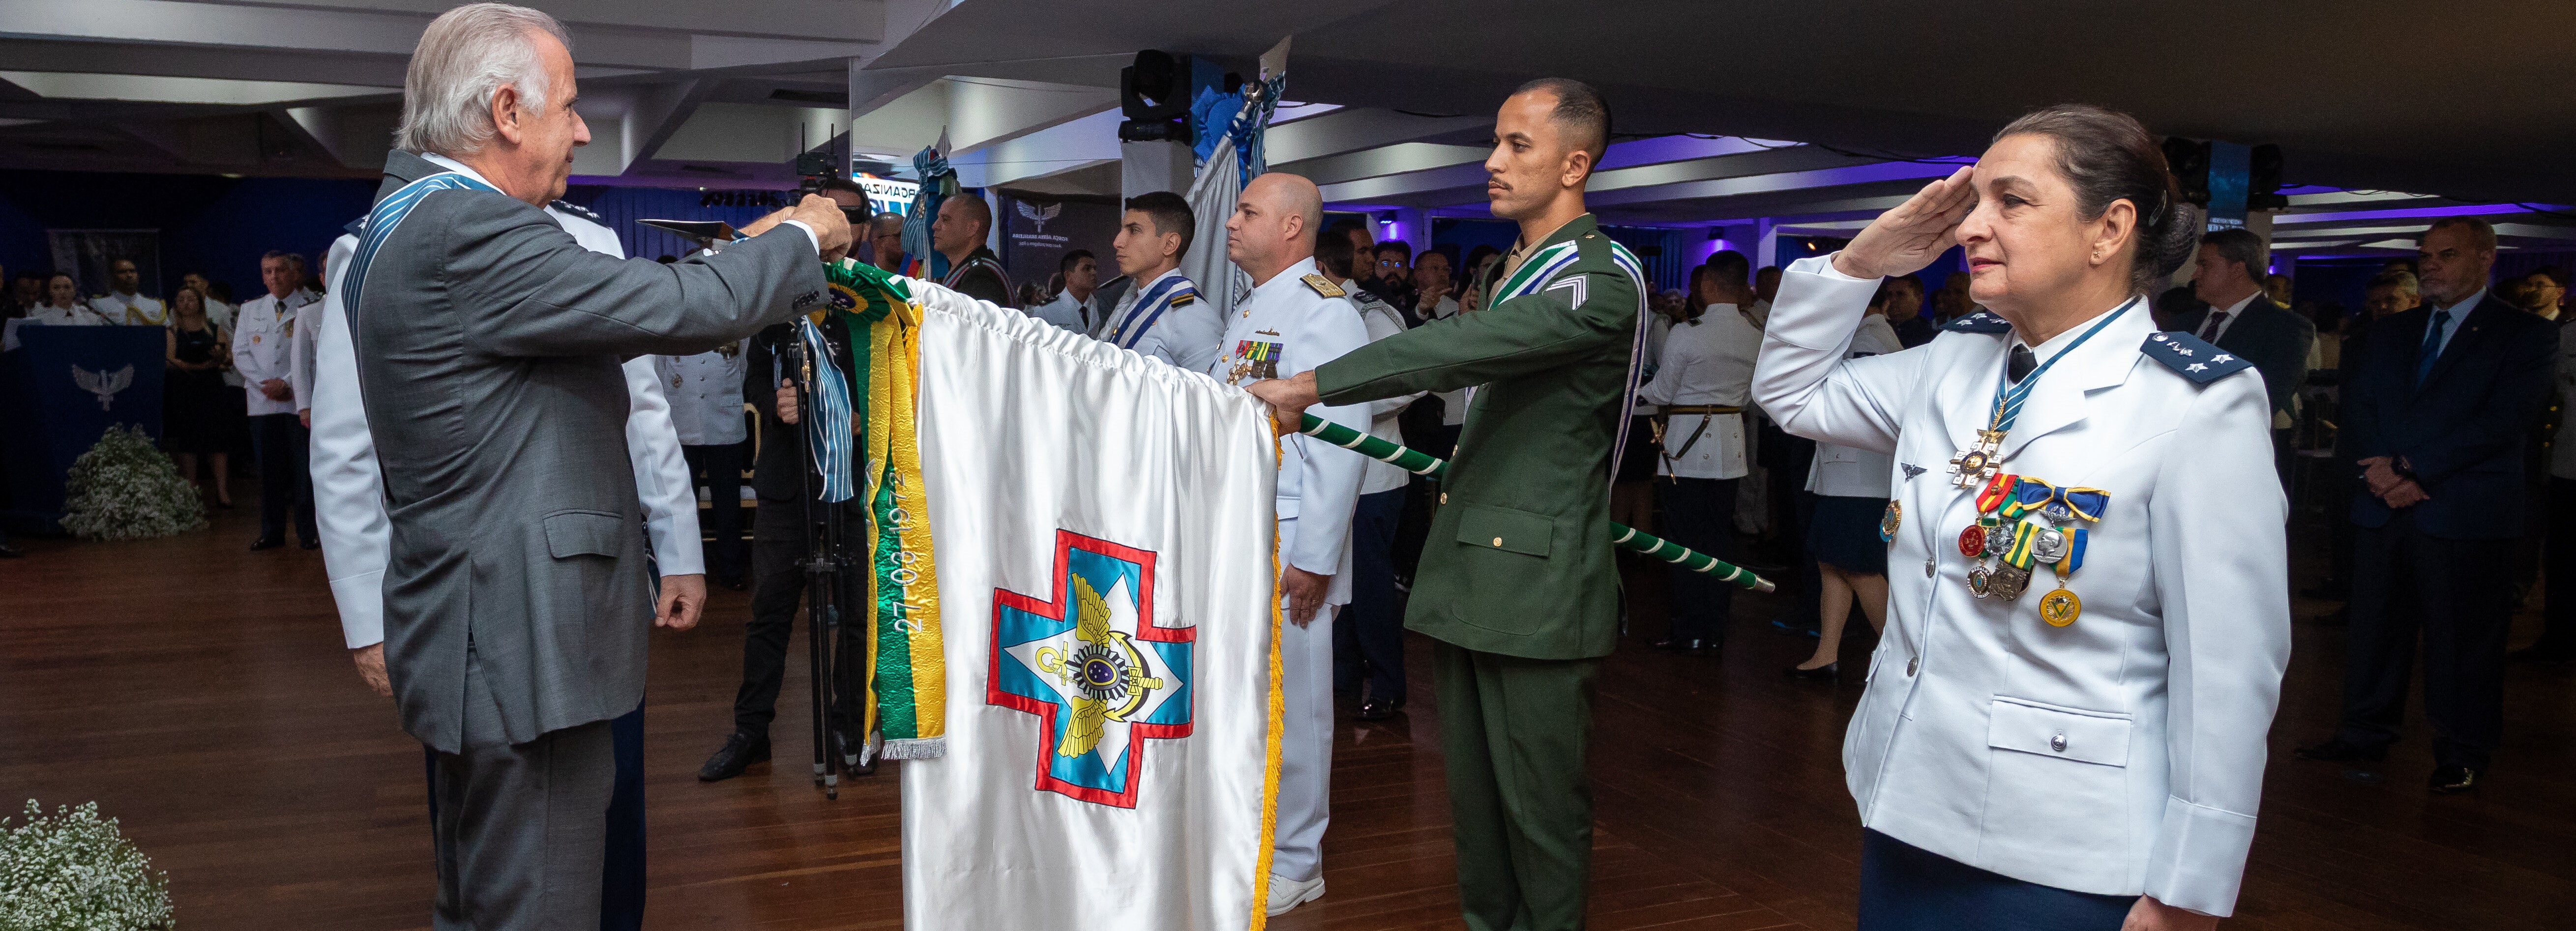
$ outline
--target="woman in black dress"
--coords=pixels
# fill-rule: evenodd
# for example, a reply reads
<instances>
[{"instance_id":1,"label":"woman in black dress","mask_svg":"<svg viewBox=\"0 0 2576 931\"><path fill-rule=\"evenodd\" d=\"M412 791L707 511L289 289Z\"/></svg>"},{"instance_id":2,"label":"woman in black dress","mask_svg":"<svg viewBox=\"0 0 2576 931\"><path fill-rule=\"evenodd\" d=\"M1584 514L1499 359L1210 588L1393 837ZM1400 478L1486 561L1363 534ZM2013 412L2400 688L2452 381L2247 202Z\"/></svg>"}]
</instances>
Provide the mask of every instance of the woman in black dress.
<instances>
[{"instance_id":1,"label":"woman in black dress","mask_svg":"<svg viewBox=\"0 0 2576 931\"><path fill-rule=\"evenodd\" d=\"M165 384L163 445L174 457L179 471L193 483L197 482L197 455L208 455L214 476L218 506L230 509L228 445L222 430L224 401L240 393L227 387L220 372L231 356L227 336L207 319L203 296L193 289L181 289L173 296L173 319L166 333L167 374Z\"/></svg>"}]
</instances>

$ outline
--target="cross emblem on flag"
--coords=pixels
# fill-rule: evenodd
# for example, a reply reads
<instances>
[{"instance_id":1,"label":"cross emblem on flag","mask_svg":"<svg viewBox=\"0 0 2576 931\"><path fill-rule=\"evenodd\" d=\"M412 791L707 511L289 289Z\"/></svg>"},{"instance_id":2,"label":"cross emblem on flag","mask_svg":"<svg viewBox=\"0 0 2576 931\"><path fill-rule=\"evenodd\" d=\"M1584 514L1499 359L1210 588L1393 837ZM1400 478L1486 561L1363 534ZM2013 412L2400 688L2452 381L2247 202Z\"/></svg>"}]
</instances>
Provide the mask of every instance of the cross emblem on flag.
<instances>
[{"instance_id":1,"label":"cross emblem on flag","mask_svg":"<svg viewBox=\"0 0 2576 931\"><path fill-rule=\"evenodd\" d=\"M1154 553L1058 529L1049 602L1006 590L996 590L988 703L1038 717L1037 789L1112 807L1136 808L1145 739L1188 737L1192 731L1190 687L1195 628L1159 628L1153 623Z\"/></svg>"}]
</instances>

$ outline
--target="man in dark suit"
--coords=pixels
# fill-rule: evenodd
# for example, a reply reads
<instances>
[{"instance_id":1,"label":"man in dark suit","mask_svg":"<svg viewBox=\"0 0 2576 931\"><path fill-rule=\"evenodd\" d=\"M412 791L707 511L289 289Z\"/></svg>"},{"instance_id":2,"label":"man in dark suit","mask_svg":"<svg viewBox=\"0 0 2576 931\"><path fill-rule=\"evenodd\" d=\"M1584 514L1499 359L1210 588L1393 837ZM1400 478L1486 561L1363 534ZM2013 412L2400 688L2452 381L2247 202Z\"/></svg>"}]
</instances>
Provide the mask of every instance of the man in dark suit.
<instances>
[{"instance_id":1,"label":"man in dark suit","mask_svg":"<svg viewBox=\"0 0 2576 931\"><path fill-rule=\"evenodd\" d=\"M2283 427L2297 389L2305 379L2307 360L2316 335L2313 323L2266 297L2263 277L2268 266L2267 249L2258 235L2240 228L2215 231L2204 237L2196 258L2193 296L2204 305L2176 317L2174 329L2190 332L2231 354L2253 363L2264 379L2277 427Z\"/></svg>"},{"instance_id":2,"label":"man in dark suit","mask_svg":"<svg viewBox=\"0 0 2576 931\"><path fill-rule=\"evenodd\" d=\"M403 728L435 751L436 928L590 927L598 924L613 774L611 721L641 703L650 626L691 627L699 606L652 594L639 499L624 432L630 405L622 357L697 353L746 336L823 299L822 264L849 247L848 225L832 202L816 196L746 227L751 237L722 253L668 265L589 252L540 208L563 194L574 148L588 141L563 28L543 12L498 4L473 4L438 16L419 39L388 173L342 286L359 383L382 474L391 539L383 586L386 668Z\"/></svg>"},{"instance_id":3,"label":"man in dark suit","mask_svg":"<svg viewBox=\"0 0 2576 931\"><path fill-rule=\"evenodd\" d=\"M2486 284L2497 253L2493 227L2476 218L2444 218L2427 231L2419 244L2423 306L2377 321L2352 383L2345 387L2344 428L2366 489L2353 497L2352 518L2358 524L2342 721L2332 740L2297 751L2305 759L2375 762L2398 735L2419 629L2425 657L2425 709L2436 733L2432 790L2447 793L2473 790L2501 736L2502 666L2513 591L2507 579L2512 542L2522 534L2525 491L2523 446L2538 406L2550 388L2556 342L2552 325L2487 293ZM2411 617L2396 598L2400 585L2411 585L2417 610Z\"/></svg>"},{"instance_id":4,"label":"man in dark suit","mask_svg":"<svg viewBox=\"0 0 2576 931\"><path fill-rule=\"evenodd\" d=\"M2417 306L2420 301L2418 279L2412 272L2391 269L2381 272L2367 283L2362 314L2342 324L2337 368L2332 374L2338 393L2336 409L2328 419L2341 424L2375 328L2387 319ZM2318 586L2303 593L2309 597L2348 602L2357 527L2347 512L2332 519L2329 574ZM2356 469L2335 468L2325 476L2330 489L2329 500L2349 501L2363 488ZM2334 436L2334 463L2354 463L2363 456L2355 451L2353 430L2338 428ZM2348 621L2348 608L2341 608L2324 619L2337 625Z\"/></svg>"}]
</instances>

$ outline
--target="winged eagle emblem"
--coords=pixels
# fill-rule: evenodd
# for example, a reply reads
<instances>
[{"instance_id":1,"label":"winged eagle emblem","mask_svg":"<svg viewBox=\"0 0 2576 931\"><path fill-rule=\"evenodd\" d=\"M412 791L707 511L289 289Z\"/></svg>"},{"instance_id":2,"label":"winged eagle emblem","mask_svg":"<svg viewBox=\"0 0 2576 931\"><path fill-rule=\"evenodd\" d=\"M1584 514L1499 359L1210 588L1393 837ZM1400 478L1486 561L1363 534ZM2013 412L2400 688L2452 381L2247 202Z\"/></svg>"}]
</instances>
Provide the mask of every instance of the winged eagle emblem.
<instances>
[{"instance_id":1,"label":"winged eagle emblem","mask_svg":"<svg viewBox=\"0 0 2576 931\"><path fill-rule=\"evenodd\" d=\"M1039 668L1063 681L1071 707L1070 723L1058 743L1057 754L1071 758L1091 752L1102 740L1108 722L1126 723L1143 707L1150 692L1167 687L1164 679L1147 674L1147 661L1127 634L1112 630L1110 604L1085 578L1074 577L1077 646L1067 656L1049 648L1038 653Z\"/></svg>"},{"instance_id":2,"label":"winged eagle emblem","mask_svg":"<svg viewBox=\"0 0 2576 931\"><path fill-rule=\"evenodd\" d=\"M1019 214L1035 223L1035 232L1042 234L1045 223L1057 217L1062 210L1062 203L1049 204L1042 207L1028 202L1020 202L1018 206Z\"/></svg>"},{"instance_id":3,"label":"winged eagle emblem","mask_svg":"<svg viewBox=\"0 0 2576 931\"><path fill-rule=\"evenodd\" d=\"M77 387L96 395L103 411L111 409L113 399L116 394L131 386L135 371L133 365L129 364L120 370L112 372L85 370L76 365L71 366L72 376Z\"/></svg>"}]
</instances>

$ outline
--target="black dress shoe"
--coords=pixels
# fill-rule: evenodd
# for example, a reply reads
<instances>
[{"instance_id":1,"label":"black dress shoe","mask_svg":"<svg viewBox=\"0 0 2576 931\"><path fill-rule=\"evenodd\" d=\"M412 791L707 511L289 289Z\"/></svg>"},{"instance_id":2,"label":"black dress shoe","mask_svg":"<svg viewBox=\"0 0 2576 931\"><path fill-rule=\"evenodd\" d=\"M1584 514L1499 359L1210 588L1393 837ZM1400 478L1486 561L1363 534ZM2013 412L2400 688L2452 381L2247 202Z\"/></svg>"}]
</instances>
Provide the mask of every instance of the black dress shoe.
<instances>
[{"instance_id":1,"label":"black dress shoe","mask_svg":"<svg viewBox=\"0 0 2576 931\"><path fill-rule=\"evenodd\" d=\"M5 543L0 543L0 558L22 558L25 554L21 551Z\"/></svg>"},{"instance_id":2,"label":"black dress shoe","mask_svg":"<svg viewBox=\"0 0 2576 931\"><path fill-rule=\"evenodd\" d=\"M1789 678L1808 681L1837 682L1839 661L1810 669L1795 665L1786 668L1784 672Z\"/></svg>"},{"instance_id":3,"label":"black dress shoe","mask_svg":"<svg viewBox=\"0 0 2576 931\"><path fill-rule=\"evenodd\" d=\"M248 548L252 551L260 551L277 548L284 546L284 539L261 538L254 541Z\"/></svg>"},{"instance_id":4,"label":"black dress shoe","mask_svg":"<svg viewBox=\"0 0 2576 931\"><path fill-rule=\"evenodd\" d=\"M771 745L766 736L755 736L740 732L730 736L725 744L704 763L696 778L703 782L721 781L741 775L751 764L768 761L771 757Z\"/></svg>"},{"instance_id":5,"label":"black dress shoe","mask_svg":"<svg viewBox=\"0 0 2576 931\"><path fill-rule=\"evenodd\" d=\"M1379 721L1389 719L1396 714L1399 703L1388 699L1373 697L1363 702L1355 715L1355 720L1366 721Z\"/></svg>"},{"instance_id":6,"label":"black dress shoe","mask_svg":"<svg viewBox=\"0 0 2576 931\"><path fill-rule=\"evenodd\" d=\"M1692 655L1703 655L1715 651L1716 643L1710 640L1694 638L1667 637L1652 642L1650 646L1654 650Z\"/></svg>"},{"instance_id":7,"label":"black dress shoe","mask_svg":"<svg viewBox=\"0 0 2576 931\"><path fill-rule=\"evenodd\" d=\"M2362 762L2375 763L2384 760L2385 748L2365 746L2338 739L2295 749L2294 753L2299 759L2335 762Z\"/></svg>"},{"instance_id":8,"label":"black dress shoe","mask_svg":"<svg viewBox=\"0 0 2576 931\"><path fill-rule=\"evenodd\" d=\"M322 544L317 540L301 540L298 545L300 549L308 551L320 549Z\"/></svg>"},{"instance_id":9,"label":"black dress shoe","mask_svg":"<svg viewBox=\"0 0 2576 931\"><path fill-rule=\"evenodd\" d=\"M2457 766L2441 766L2434 770L2428 780L2428 788L2435 793L2446 794L2457 794L2475 790L2480 774L2477 769Z\"/></svg>"}]
</instances>

